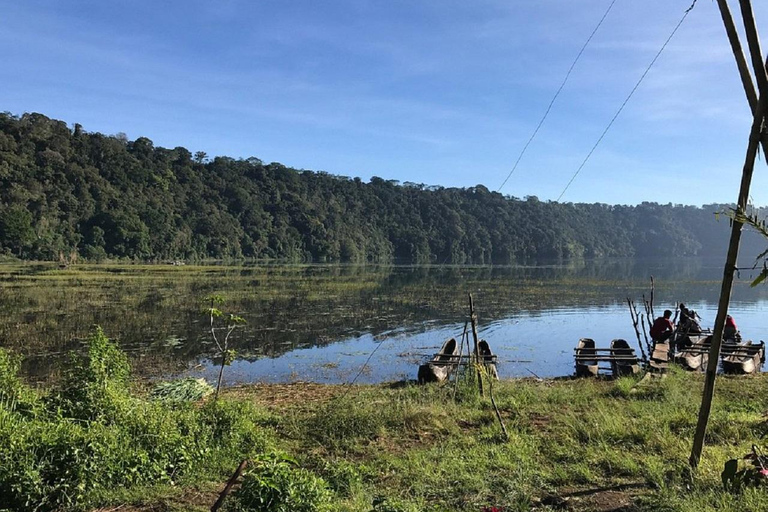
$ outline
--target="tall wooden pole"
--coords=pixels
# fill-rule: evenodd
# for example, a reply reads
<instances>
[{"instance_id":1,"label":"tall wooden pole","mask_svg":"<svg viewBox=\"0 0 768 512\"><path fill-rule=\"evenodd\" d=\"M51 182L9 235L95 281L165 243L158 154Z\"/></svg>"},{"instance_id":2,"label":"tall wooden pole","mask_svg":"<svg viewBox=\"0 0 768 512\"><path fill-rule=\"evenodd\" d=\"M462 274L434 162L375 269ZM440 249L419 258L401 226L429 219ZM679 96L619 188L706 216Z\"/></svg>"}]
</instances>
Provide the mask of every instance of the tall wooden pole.
<instances>
[{"instance_id":1,"label":"tall wooden pole","mask_svg":"<svg viewBox=\"0 0 768 512\"><path fill-rule=\"evenodd\" d=\"M763 145L764 153L768 154L768 134L763 130L765 113L768 108L768 76L766 70L768 63L763 64L758 33L750 0L739 0L755 74L760 92L758 100L746 60L731 13L726 0L717 0L728 38L737 63L743 86L754 117L743 171L737 209L744 213L746 209L754 163L759 143ZM691 455L689 461L692 467L696 468L700 460L713 397L717 366L725 321L737 260L742 224L734 219L721 289L721 293L705 379L705 385Z\"/></svg>"},{"instance_id":2,"label":"tall wooden pole","mask_svg":"<svg viewBox=\"0 0 768 512\"><path fill-rule=\"evenodd\" d=\"M471 293L469 293L470 318L474 343L474 349L475 361L477 365L478 386L481 396L484 396L484 391L482 377L482 371L480 365L480 358L477 329L477 317L474 310L473 299Z\"/></svg>"},{"instance_id":3,"label":"tall wooden pole","mask_svg":"<svg viewBox=\"0 0 768 512\"><path fill-rule=\"evenodd\" d=\"M689 460L690 465L695 469L698 465L701 455L714 392L715 381L723 333L738 255L742 224L734 217L724 272L718 308L706 372L704 390L691 454ZM742 212L746 211L747 204L753 171L763 127L763 120L768 109L768 95L762 94L759 99L752 126L744 165L737 207L738 211Z\"/></svg>"},{"instance_id":4,"label":"tall wooden pole","mask_svg":"<svg viewBox=\"0 0 768 512\"><path fill-rule=\"evenodd\" d=\"M737 30L727 0L717 0L718 5L727 35L734 55L741 80L751 111L754 117L758 102L758 96L744 51L740 42ZM768 155L768 133L763 133L761 141L763 148L763 153ZM753 21L752 25L754 26L754 17L751 13L751 8L749 8L749 16ZM756 76L764 75L764 69L760 72L756 72ZM757 40L757 34L755 30L751 35ZM760 55L759 50L759 39L757 45L758 55ZM742 14L746 8L742 5ZM762 60L758 58L758 63Z\"/></svg>"},{"instance_id":5,"label":"tall wooden pole","mask_svg":"<svg viewBox=\"0 0 768 512\"><path fill-rule=\"evenodd\" d=\"M737 30L727 0L717 0L718 5L727 35L730 42L744 89L749 103L750 109L754 115L758 101L758 97L744 52L740 42Z\"/></svg>"},{"instance_id":6,"label":"tall wooden pole","mask_svg":"<svg viewBox=\"0 0 768 512\"><path fill-rule=\"evenodd\" d=\"M762 51L753 11L752 9L751 0L740 0L740 5L745 28L745 32L758 88L759 96L764 96L768 91L768 79L763 61Z\"/></svg>"}]
</instances>

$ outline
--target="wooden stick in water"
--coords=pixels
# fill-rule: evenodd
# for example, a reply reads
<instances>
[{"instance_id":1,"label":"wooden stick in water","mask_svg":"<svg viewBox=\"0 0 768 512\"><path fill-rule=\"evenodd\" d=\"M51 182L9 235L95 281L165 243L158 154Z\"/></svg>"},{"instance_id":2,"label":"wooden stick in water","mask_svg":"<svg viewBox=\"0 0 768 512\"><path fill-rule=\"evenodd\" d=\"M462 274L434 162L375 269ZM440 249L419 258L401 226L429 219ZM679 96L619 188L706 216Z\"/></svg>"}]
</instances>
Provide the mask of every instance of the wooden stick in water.
<instances>
[{"instance_id":1,"label":"wooden stick in water","mask_svg":"<svg viewBox=\"0 0 768 512\"><path fill-rule=\"evenodd\" d=\"M474 350L475 362L478 366L477 370L478 388L481 396L484 396L484 391L482 375L482 370L480 366L479 346L477 330L477 318L474 310L473 299L470 292L469 296L470 318L474 343Z\"/></svg>"},{"instance_id":2,"label":"wooden stick in water","mask_svg":"<svg viewBox=\"0 0 768 512\"><path fill-rule=\"evenodd\" d=\"M457 365L455 371L453 397L454 402L456 395L458 386L459 378L460 380L461 359L463 352L464 342L467 337L467 346L469 346L468 341L468 335L467 330L468 326L468 322L465 322L460 345L459 357Z\"/></svg>"}]
</instances>

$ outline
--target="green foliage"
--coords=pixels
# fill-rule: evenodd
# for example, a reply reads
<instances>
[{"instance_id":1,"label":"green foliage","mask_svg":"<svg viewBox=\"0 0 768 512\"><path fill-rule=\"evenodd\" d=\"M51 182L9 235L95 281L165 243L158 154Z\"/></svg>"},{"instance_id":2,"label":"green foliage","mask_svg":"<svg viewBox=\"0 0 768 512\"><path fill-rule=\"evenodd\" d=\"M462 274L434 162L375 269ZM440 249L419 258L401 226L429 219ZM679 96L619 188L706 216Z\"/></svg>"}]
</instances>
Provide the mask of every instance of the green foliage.
<instances>
[{"instance_id":1,"label":"green foliage","mask_svg":"<svg viewBox=\"0 0 768 512\"><path fill-rule=\"evenodd\" d=\"M379 497L373 499L371 512L420 512L420 510L414 506L403 502L404 501L393 498Z\"/></svg>"},{"instance_id":2,"label":"green foliage","mask_svg":"<svg viewBox=\"0 0 768 512\"><path fill-rule=\"evenodd\" d=\"M213 393L214 389L205 379L199 378L195 379L190 377L173 381L160 383L155 386L150 393L150 398L161 401L197 401Z\"/></svg>"},{"instance_id":3,"label":"green foliage","mask_svg":"<svg viewBox=\"0 0 768 512\"><path fill-rule=\"evenodd\" d=\"M288 458L278 456L262 457L255 463L255 467L244 475L241 487L233 495L229 510L241 512L321 512L329 509L331 495L323 479L304 469L296 467L296 463Z\"/></svg>"},{"instance_id":4,"label":"green foliage","mask_svg":"<svg viewBox=\"0 0 768 512\"><path fill-rule=\"evenodd\" d=\"M199 408L183 402L146 401L130 394L128 366L124 354L97 328L88 341L86 354L72 359L72 367L67 371L62 388L43 401L29 401L36 395L14 376L20 362L0 349L0 504L9 510L27 511L79 510L96 506L115 489L144 485L173 484L184 478L204 475L208 478L223 478L240 459L260 456L269 449L269 439L256 422L261 416L251 404L235 402L208 403Z\"/></svg>"},{"instance_id":5,"label":"green foliage","mask_svg":"<svg viewBox=\"0 0 768 512\"><path fill-rule=\"evenodd\" d=\"M265 164L258 159L209 158L180 147L172 149L157 147L144 136L132 141L68 128L65 123L37 114L25 114L20 117L0 113L0 252L24 258L52 258L75 249L88 259L123 258L145 260L171 259L248 258L308 261L510 264L542 259L656 255L661 246L669 256L710 255L713 247L726 247L727 227L716 222L710 212L724 209L725 205L709 205L702 208L645 203L635 206L543 202L532 196L523 200L493 192L481 185L464 189L435 187L372 178L369 183L325 173L291 169L277 163Z\"/></svg>"},{"instance_id":6,"label":"green foliage","mask_svg":"<svg viewBox=\"0 0 768 512\"><path fill-rule=\"evenodd\" d=\"M37 395L31 390L23 384L19 376L21 364L21 357L12 353L6 349L0 348L0 403L4 403L9 407L12 403L14 411L31 413L37 409L40 404Z\"/></svg>"},{"instance_id":7,"label":"green foliage","mask_svg":"<svg viewBox=\"0 0 768 512\"><path fill-rule=\"evenodd\" d=\"M57 399L67 415L80 419L110 418L118 414L120 408L124 406L128 392L128 382L130 374L130 366L126 356L115 343L108 339L100 327L96 327L86 342L86 352L83 356L73 353L71 357L71 364L65 373L61 389Z\"/></svg>"}]
</instances>

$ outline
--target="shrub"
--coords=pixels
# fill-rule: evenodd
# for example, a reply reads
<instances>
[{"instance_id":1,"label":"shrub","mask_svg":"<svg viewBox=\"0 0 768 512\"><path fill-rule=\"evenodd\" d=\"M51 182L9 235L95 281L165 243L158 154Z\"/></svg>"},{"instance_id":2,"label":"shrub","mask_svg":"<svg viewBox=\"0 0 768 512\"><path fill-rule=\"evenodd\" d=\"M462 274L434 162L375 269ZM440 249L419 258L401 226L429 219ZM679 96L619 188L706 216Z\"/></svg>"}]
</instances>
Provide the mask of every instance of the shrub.
<instances>
[{"instance_id":1,"label":"shrub","mask_svg":"<svg viewBox=\"0 0 768 512\"><path fill-rule=\"evenodd\" d=\"M21 380L18 376L21 364L21 357L11 353L4 349L0 348L0 409L12 410L18 413L30 413L35 412L40 404L36 393L23 384Z\"/></svg>"},{"instance_id":2,"label":"shrub","mask_svg":"<svg viewBox=\"0 0 768 512\"><path fill-rule=\"evenodd\" d=\"M100 327L96 327L87 341L87 352L82 357L72 353L70 366L65 373L62 387L56 400L65 416L83 420L92 420L98 418L114 418L128 396L128 384L130 373L130 368L126 355L111 341L107 338Z\"/></svg>"},{"instance_id":3,"label":"shrub","mask_svg":"<svg viewBox=\"0 0 768 512\"><path fill-rule=\"evenodd\" d=\"M295 466L295 462L283 457L272 456L262 458L253 471L246 473L241 486L233 495L230 510L246 512L320 512L328 509L331 495L323 479L306 470Z\"/></svg>"},{"instance_id":4,"label":"shrub","mask_svg":"<svg viewBox=\"0 0 768 512\"><path fill-rule=\"evenodd\" d=\"M224 401L206 404L199 408L185 402L164 402L144 400L131 396L128 388L129 368L125 356L98 328L88 340L87 354L80 357L72 356L73 366L67 372L61 389L49 399L41 400L16 377L19 360L0 350L0 509L46 511L88 508L115 489L147 484L176 482L181 476L193 474L211 475L230 470L240 460L260 453L268 446L262 431L255 422L259 412L250 404ZM37 400L38 415L19 408L20 398L29 396Z\"/></svg>"}]
</instances>

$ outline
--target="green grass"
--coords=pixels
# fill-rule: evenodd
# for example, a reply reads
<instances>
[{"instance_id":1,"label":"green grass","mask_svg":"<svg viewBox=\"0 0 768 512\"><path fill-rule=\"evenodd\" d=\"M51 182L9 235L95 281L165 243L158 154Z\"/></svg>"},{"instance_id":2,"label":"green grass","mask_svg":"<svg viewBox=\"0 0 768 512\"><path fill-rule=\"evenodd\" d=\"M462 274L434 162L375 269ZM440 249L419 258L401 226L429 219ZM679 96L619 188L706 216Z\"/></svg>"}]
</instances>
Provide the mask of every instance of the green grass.
<instances>
[{"instance_id":1,"label":"green grass","mask_svg":"<svg viewBox=\"0 0 768 512\"><path fill-rule=\"evenodd\" d=\"M75 359L60 384L45 392L30 390L16 376L20 361L0 350L0 501L10 510L78 510L124 506L169 510L206 510L215 500L217 490L243 458L253 461L242 488L229 498L227 510L399 512L418 511L480 511L489 506L509 511L544 510L566 497L574 510L599 509L597 500L618 496L637 510L768 510L768 494L749 488L735 495L724 491L719 477L726 460L745 455L766 431L767 377L719 378L704 456L693 479L687 465L702 387L702 376L675 370L663 378L640 380L629 376L615 381L580 379L503 381L494 384L494 396L510 436L504 438L489 399L479 396L472 380L461 380L456 400L451 386L409 384L344 387L257 386L226 390L219 402L158 402L150 399L130 385L126 358L98 330L89 340L87 353Z\"/></svg>"}]
</instances>

